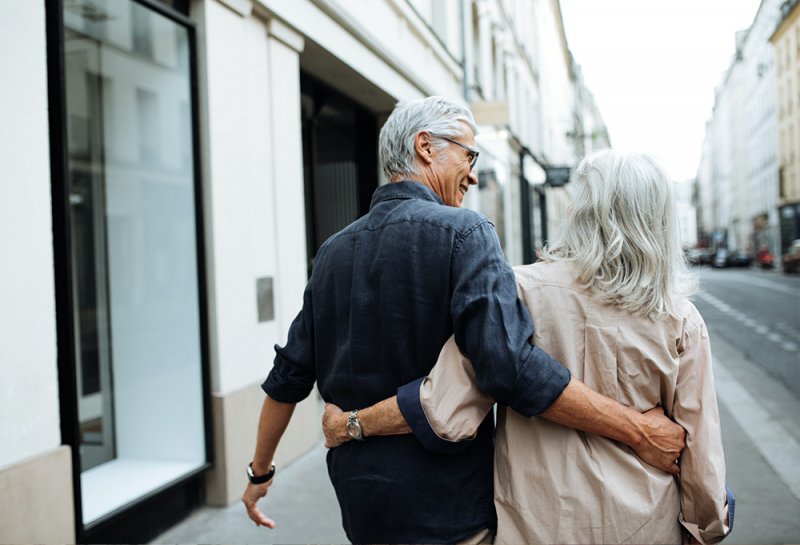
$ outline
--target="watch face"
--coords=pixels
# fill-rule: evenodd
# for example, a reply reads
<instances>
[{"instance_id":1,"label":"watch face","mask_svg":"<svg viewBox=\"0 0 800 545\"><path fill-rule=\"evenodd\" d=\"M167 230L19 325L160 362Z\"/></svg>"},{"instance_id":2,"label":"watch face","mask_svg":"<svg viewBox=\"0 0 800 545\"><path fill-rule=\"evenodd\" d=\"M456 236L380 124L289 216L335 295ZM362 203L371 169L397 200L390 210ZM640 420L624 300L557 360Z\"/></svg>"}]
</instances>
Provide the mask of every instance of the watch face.
<instances>
[{"instance_id":1,"label":"watch face","mask_svg":"<svg viewBox=\"0 0 800 545\"><path fill-rule=\"evenodd\" d=\"M353 438L357 440L362 440L363 436L362 430L359 421L354 419L347 422L347 430L349 435Z\"/></svg>"}]
</instances>

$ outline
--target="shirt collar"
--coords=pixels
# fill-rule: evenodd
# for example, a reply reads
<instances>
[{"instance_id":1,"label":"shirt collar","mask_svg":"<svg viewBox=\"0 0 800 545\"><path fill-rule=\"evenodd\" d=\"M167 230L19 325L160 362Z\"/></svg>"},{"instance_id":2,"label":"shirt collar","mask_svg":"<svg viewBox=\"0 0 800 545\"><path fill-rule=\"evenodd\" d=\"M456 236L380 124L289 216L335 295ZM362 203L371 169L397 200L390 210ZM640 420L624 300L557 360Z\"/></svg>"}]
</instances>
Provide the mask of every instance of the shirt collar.
<instances>
[{"instance_id":1,"label":"shirt collar","mask_svg":"<svg viewBox=\"0 0 800 545\"><path fill-rule=\"evenodd\" d=\"M444 206L443 200L432 190L426 186L418 182L405 180L403 181L389 183L379 187L374 192L370 206L371 208L382 202L397 199L420 199L435 202Z\"/></svg>"}]
</instances>

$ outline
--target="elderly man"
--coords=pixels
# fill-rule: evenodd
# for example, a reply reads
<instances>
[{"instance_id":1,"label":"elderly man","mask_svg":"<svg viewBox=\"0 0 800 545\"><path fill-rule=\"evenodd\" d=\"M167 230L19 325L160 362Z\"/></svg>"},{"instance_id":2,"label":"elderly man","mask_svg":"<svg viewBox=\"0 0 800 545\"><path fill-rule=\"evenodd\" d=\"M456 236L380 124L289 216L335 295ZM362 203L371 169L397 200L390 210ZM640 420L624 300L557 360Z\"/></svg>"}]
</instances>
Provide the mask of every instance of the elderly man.
<instances>
[{"instance_id":1,"label":"elderly man","mask_svg":"<svg viewBox=\"0 0 800 545\"><path fill-rule=\"evenodd\" d=\"M277 347L274 366L262 387L267 395L261 412L255 456L248 471L251 482L242 496L249 516L257 525L275 526L257 507L257 500L265 495L274 473L273 455L296 403L309 395L315 381L324 400L342 407L368 407L401 391L413 398L414 380L427 375L451 333L473 363L480 388L524 415L546 414L557 422L627 442L645 460L669 470L683 445L683 430L663 417L640 415L572 380L563 366L529 342L534 328L524 305L518 301L514 275L504 258L493 225L481 214L460 208L464 195L477 181L473 168L479 155L474 143L475 123L470 111L439 96L398 104L380 133L379 153L382 166L390 182L375 191L369 212L326 241L320 249L304 295L303 308L291 326L285 347ZM350 540L357 543L451 543L488 540L496 523L492 495L493 421L489 417L463 451L448 456L427 451L413 435L376 436L362 444L348 443L328 452L328 470L341 507L344 528ZM347 432L356 440L369 433L369 422L380 422L382 433L393 424L398 434L407 430L394 398L360 414L354 410L347 418Z\"/></svg>"}]
</instances>

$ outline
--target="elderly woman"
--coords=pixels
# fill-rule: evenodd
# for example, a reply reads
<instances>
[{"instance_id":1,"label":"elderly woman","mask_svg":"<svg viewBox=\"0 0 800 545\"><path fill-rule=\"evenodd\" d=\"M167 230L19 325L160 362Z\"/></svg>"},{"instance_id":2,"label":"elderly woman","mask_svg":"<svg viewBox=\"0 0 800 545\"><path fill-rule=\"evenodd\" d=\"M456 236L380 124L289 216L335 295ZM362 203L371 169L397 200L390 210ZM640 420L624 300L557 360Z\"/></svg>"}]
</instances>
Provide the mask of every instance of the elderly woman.
<instances>
[{"instance_id":1,"label":"elderly woman","mask_svg":"<svg viewBox=\"0 0 800 545\"><path fill-rule=\"evenodd\" d=\"M494 476L498 523L496 543L679 543L684 540L715 544L732 530L734 499L725 487L725 470L708 335L703 319L688 298L696 287L683 260L669 179L653 159L645 155L606 150L589 157L580 164L571 187L575 198L562 230L537 263L515 268L519 293L531 312L536 326L533 342L564 364L575 377L601 393L641 412L660 406L687 431L686 447L681 456L679 479L640 461L628 447L614 441L561 426L537 417L527 418L506 407L498 407ZM422 408L433 431L443 440L458 441L470 438L495 402L476 389L472 367L451 338L442 350L438 362L421 387Z\"/></svg>"}]
</instances>

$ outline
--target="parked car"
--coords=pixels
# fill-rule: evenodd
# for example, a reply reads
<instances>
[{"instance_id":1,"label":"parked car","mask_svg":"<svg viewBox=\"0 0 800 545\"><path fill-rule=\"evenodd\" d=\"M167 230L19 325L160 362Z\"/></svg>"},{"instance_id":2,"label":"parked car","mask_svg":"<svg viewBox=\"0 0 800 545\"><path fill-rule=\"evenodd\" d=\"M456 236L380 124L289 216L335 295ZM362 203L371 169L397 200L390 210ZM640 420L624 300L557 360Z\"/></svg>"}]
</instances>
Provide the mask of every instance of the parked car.
<instances>
[{"instance_id":1,"label":"parked car","mask_svg":"<svg viewBox=\"0 0 800 545\"><path fill-rule=\"evenodd\" d=\"M723 268L727 266L729 262L727 262L729 254L727 249L723 248L718 248L711 261L711 265L716 268Z\"/></svg>"},{"instance_id":2,"label":"parked car","mask_svg":"<svg viewBox=\"0 0 800 545\"><path fill-rule=\"evenodd\" d=\"M727 266L732 267L749 267L753 260L753 256L748 252L744 250L738 250L730 254L727 259Z\"/></svg>"},{"instance_id":3,"label":"parked car","mask_svg":"<svg viewBox=\"0 0 800 545\"><path fill-rule=\"evenodd\" d=\"M758 262L762 269L772 269L774 266L774 255L771 253L766 245L762 245L758 252L756 256L756 261Z\"/></svg>"},{"instance_id":4,"label":"parked car","mask_svg":"<svg viewBox=\"0 0 800 545\"><path fill-rule=\"evenodd\" d=\"M695 265L705 265L710 264L714 254L713 250L709 248L692 248L687 251L687 260L690 264Z\"/></svg>"},{"instance_id":5,"label":"parked car","mask_svg":"<svg viewBox=\"0 0 800 545\"><path fill-rule=\"evenodd\" d=\"M725 248L719 248L713 256L711 261L711 265L716 268L735 267L749 267L753 261L753 257L749 252L742 250L731 251Z\"/></svg>"},{"instance_id":6,"label":"parked car","mask_svg":"<svg viewBox=\"0 0 800 545\"><path fill-rule=\"evenodd\" d=\"M785 273L797 273L800 269L800 239L794 240L787 253L782 257L783 269Z\"/></svg>"}]
</instances>

